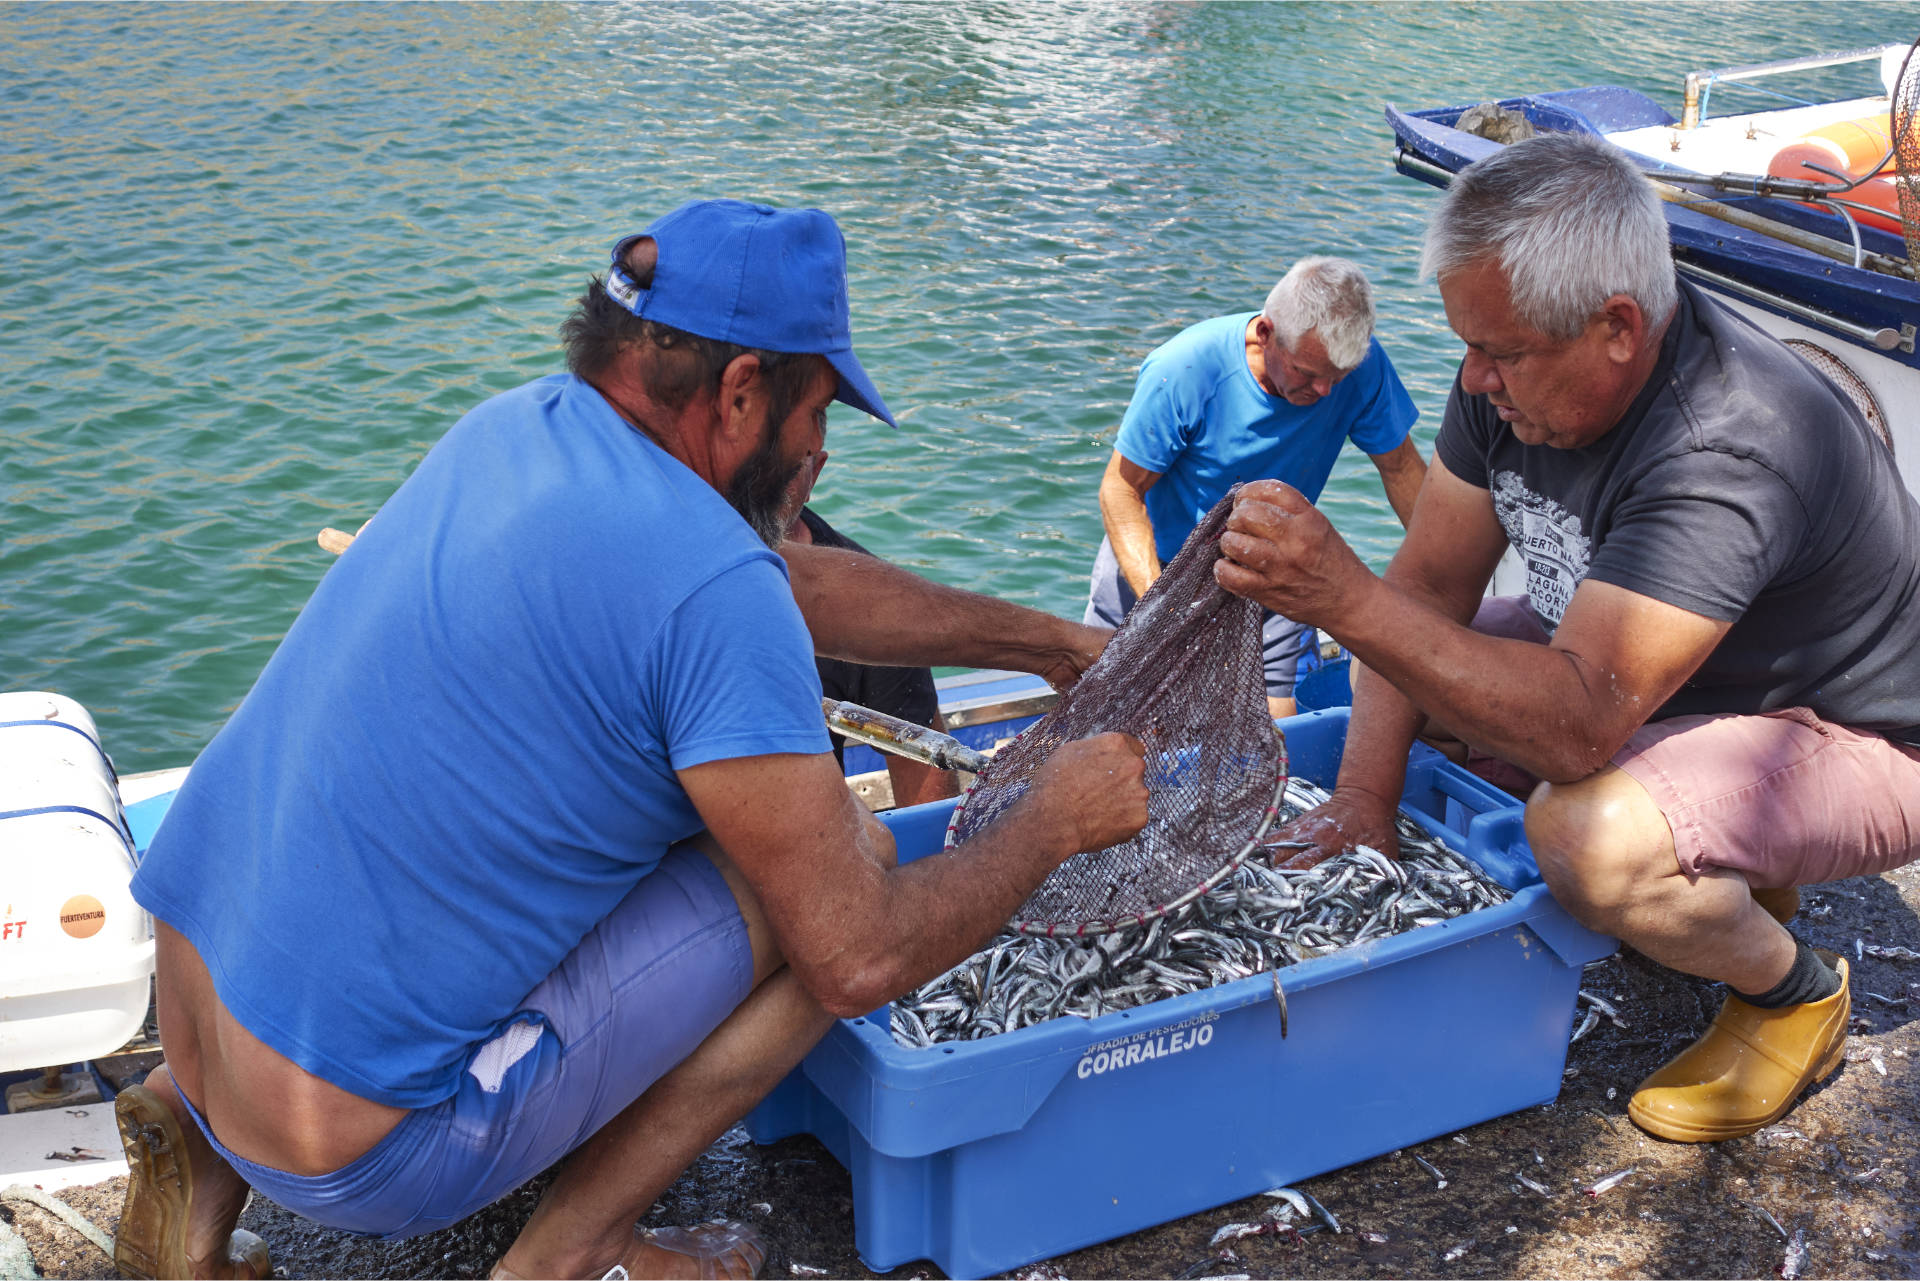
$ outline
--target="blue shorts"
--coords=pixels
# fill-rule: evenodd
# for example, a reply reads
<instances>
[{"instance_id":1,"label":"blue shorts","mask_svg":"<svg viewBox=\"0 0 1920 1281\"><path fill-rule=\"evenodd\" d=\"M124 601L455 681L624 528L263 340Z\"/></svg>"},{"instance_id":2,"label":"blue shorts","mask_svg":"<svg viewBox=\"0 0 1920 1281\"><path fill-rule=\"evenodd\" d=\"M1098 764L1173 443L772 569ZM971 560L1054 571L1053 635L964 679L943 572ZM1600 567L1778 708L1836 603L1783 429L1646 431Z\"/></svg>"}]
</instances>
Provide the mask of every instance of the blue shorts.
<instances>
[{"instance_id":1,"label":"blue shorts","mask_svg":"<svg viewBox=\"0 0 1920 1281\"><path fill-rule=\"evenodd\" d=\"M238 1158L221 1145L190 1100L188 1109L211 1144L256 1191L295 1213L326 1226L363 1235L400 1238L448 1227L516 1188L571 1152L694 1051L751 992L753 961L745 924L722 876L705 855L685 843L674 848L535 990L496 1037L475 1048L453 1097L410 1112L368 1152L334 1173L315 1176L293 1175Z\"/></svg>"},{"instance_id":2,"label":"blue shorts","mask_svg":"<svg viewBox=\"0 0 1920 1281\"><path fill-rule=\"evenodd\" d=\"M1312 650L1316 629L1263 609L1262 641L1266 692L1272 698L1292 698L1301 660ZM1117 628L1136 602L1136 595L1120 570L1109 540L1103 538L1091 575L1089 602L1082 623Z\"/></svg>"}]
</instances>

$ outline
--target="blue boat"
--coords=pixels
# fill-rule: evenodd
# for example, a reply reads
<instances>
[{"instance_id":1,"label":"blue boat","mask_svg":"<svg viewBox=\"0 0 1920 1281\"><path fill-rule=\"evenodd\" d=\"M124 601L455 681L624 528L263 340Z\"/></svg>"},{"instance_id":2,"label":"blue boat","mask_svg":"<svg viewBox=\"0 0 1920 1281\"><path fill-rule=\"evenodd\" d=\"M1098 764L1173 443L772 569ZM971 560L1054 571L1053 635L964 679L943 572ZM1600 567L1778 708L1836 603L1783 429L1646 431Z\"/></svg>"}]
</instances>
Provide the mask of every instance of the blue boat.
<instances>
[{"instance_id":1,"label":"blue boat","mask_svg":"<svg viewBox=\"0 0 1920 1281\"><path fill-rule=\"evenodd\" d=\"M1640 91L1605 85L1510 97L1493 103L1385 111L1396 138L1396 170L1442 188L1465 166L1498 150L1516 132L1574 132L1601 135L1636 157L1663 197L1675 264L1684 275L1800 352L1847 392L1892 448L1908 488L1920 493L1920 353L1915 352L1920 309L1920 198L1912 201L1902 235L1897 204L1890 217L1885 199L1899 181L1920 182L1920 154L1905 157L1912 169L1882 170L1898 148L1864 162L1868 181L1852 185L1858 172L1803 166L1798 178L1767 172L1786 143L1828 138L1875 119L1894 138L1905 128L1920 151L1912 125L1920 98L1920 58L1905 43L1692 73L1684 80L1678 117ZM1878 61L1885 93L1708 116L1713 95L1753 80L1849 63ZM1497 573L1495 591L1516 590ZM1867 202L1869 192L1883 200L1878 209Z\"/></svg>"}]
</instances>

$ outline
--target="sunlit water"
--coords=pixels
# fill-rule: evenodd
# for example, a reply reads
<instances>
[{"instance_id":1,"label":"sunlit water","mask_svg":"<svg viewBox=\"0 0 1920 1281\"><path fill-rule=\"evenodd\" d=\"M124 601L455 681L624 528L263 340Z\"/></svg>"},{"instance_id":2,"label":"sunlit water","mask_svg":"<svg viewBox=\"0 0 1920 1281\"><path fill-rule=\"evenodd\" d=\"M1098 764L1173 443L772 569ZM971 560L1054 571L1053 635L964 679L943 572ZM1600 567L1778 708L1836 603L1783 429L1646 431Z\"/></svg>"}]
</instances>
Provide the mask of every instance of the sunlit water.
<instances>
[{"instance_id":1,"label":"sunlit water","mask_svg":"<svg viewBox=\"0 0 1920 1281\"><path fill-rule=\"evenodd\" d=\"M1100 528L1094 490L1141 356L1188 322L1257 304L1289 260L1316 251L1359 258L1379 288L1382 336L1423 413L1416 439L1427 452L1457 352L1430 287L1416 281L1415 245L1432 190L1392 174L1382 104L1427 106L1610 81L1648 91L1674 109L1684 71L1915 36L1920 5L901 5L876 6L0 7L0 688L55 688L92 707L123 770L184 763L241 698L329 562L313 534L369 515L459 414L485 396L556 368L555 326L612 241L691 196L732 195L829 209L848 234L857 347L902 423L898 432L836 408L818 507L867 546L932 577L1077 617ZM1385 564L1399 532L1365 458L1345 457L1322 504L1370 563Z\"/></svg>"}]
</instances>

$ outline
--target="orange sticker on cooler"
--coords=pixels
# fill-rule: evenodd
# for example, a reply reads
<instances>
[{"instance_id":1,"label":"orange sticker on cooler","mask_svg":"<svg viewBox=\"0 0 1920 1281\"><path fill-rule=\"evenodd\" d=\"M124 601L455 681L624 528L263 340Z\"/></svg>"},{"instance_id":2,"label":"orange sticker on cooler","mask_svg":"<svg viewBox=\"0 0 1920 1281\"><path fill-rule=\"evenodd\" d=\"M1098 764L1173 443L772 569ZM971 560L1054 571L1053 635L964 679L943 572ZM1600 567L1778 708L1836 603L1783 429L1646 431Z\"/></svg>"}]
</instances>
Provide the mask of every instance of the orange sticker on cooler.
<instances>
[{"instance_id":1,"label":"orange sticker on cooler","mask_svg":"<svg viewBox=\"0 0 1920 1281\"><path fill-rule=\"evenodd\" d=\"M90 895L76 895L65 902L60 909L60 921L62 929L69 935L76 938L89 938L103 929L105 915L103 903Z\"/></svg>"}]
</instances>

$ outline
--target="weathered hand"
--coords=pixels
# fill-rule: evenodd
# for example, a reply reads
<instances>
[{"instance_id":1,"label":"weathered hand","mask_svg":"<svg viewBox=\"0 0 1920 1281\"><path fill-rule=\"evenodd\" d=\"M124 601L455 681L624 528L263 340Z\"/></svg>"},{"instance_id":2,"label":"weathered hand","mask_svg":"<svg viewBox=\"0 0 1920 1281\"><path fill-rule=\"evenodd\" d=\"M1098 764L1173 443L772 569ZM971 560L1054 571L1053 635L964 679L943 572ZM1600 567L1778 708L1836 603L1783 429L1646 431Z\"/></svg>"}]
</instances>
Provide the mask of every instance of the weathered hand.
<instances>
[{"instance_id":1,"label":"weathered hand","mask_svg":"<svg viewBox=\"0 0 1920 1281\"><path fill-rule=\"evenodd\" d=\"M1075 852L1103 849L1134 837L1148 823L1147 790L1144 780L1144 745L1131 734L1107 733L1062 744L1035 773L1032 794L1036 802L1046 806L1053 817L1071 827Z\"/></svg>"},{"instance_id":2,"label":"weathered hand","mask_svg":"<svg viewBox=\"0 0 1920 1281\"><path fill-rule=\"evenodd\" d=\"M1213 565L1216 581L1224 588L1298 622L1326 626L1334 621L1357 583L1370 573L1323 515L1294 488L1279 481L1258 481L1241 488L1220 543L1224 556Z\"/></svg>"},{"instance_id":3,"label":"weathered hand","mask_svg":"<svg viewBox=\"0 0 1920 1281\"><path fill-rule=\"evenodd\" d=\"M1114 633L1112 629L1061 620L1063 635L1048 664L1039 673L1057 691L1065 691L1094 663Z\"/></svg>"},{"instance_id":4,"label":"weathered hand","mask_svg":"<svg viewBox=\"0 0 1920 1281\"><path fill-rule=\"evenodd\" d=\"M1355 790L1336 788L1327 802L1293 820L1268 839L1272 842L1304 841L1312 844L1289 858L1281 850L1278 866L1296 869L1309 868L1328 858L1365 844L1390 857L1398 857L1399 846L1395 822L1395 806L1371 794Z\"/></svg>"}]
</instances>

